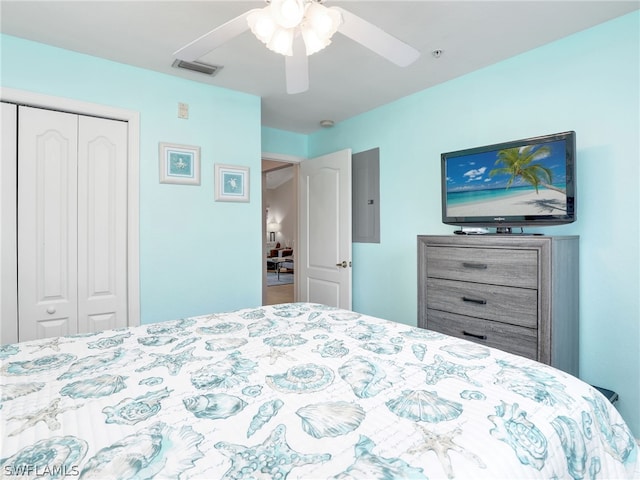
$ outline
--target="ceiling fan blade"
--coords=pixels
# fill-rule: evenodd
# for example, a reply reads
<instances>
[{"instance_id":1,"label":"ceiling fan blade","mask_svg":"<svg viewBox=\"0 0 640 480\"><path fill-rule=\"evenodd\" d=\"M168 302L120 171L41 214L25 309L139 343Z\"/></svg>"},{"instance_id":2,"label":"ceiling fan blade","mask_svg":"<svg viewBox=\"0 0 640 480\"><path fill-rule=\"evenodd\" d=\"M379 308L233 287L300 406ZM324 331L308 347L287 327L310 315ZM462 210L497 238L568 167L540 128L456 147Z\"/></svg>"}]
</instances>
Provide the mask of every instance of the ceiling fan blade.
<instances>
[{"instance_id":1,"label":"ceiling fan blade","mask_svg":"<svg viewBox=\"0 0 640 480\"><path fill-rule=\"evenodd\" d=\"M378 27L350 12L339 7L332 7L340 11L343 21L338 30L342 34L361 44L374 52L399 66L404 67L409 65L415 61L420 56L420 52L414 48L392 36Z\"/></svg>"},{"instance_id":2,"label":"ceiling fan blade","mask_svg":"<svg viewBox=\"0 0 640 480\"><path fill-rule=\"evenodd\" d=\"M205 34L176 51L173 56L181 60L191 62L195 61L199 58L249 29L247 18L251 10L219 26Z\"/></svg>"},{"instance_id":3,"label":"ceiling fan blade","mask_svg":"<svg viewBox=\"0 0 640 480\"><path fill-rule=\"evenodd\" d=\"M301 35L297 35L294 39L292 47L293 52L293 56L285 56L286 89L288 94L295 94L307 91L309 87L309 79L308 58L306 54L305 45Z\"/></svg>"}]
</instances>

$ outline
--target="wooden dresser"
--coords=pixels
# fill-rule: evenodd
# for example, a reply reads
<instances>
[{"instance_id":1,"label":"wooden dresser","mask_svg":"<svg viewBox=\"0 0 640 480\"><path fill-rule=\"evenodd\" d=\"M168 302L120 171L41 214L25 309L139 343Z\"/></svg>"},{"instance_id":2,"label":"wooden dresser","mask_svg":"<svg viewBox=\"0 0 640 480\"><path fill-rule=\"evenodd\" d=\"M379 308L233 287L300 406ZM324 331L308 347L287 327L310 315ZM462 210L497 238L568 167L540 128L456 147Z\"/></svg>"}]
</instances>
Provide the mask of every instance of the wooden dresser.
<instances>
[{"instance_id":1,"label":"wooden dresser","mask_svg":"<svg viewBox=\"0 0 640 480\"><path fill-rule=\"evenodd\" d=\"M507 351L551 365L574 375L578 375L579 312L579 236L560 237L515 235L480 235L418 236L418 326Z\"/></svg>"}]
</instances>

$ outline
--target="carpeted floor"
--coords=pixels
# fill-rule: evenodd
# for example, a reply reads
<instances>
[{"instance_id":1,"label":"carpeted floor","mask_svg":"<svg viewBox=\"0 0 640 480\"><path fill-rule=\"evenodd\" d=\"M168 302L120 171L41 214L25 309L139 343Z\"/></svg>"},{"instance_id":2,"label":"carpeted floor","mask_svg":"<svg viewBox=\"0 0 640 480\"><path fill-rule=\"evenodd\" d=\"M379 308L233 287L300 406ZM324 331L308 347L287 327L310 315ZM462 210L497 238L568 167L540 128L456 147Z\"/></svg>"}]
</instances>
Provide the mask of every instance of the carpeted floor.
<instances>
[{"instance_id":1,"label":"carpeted floor","mask_svg":"<svg viewBox=\"0 0 640 480\"><path fill-rule=\"evenodd\" d=\"M269 271L267 273L267 286L291 284L294 280L294 276L293 272L280 272L279 281L277 272Z\"/></svg>"}]
</instances>

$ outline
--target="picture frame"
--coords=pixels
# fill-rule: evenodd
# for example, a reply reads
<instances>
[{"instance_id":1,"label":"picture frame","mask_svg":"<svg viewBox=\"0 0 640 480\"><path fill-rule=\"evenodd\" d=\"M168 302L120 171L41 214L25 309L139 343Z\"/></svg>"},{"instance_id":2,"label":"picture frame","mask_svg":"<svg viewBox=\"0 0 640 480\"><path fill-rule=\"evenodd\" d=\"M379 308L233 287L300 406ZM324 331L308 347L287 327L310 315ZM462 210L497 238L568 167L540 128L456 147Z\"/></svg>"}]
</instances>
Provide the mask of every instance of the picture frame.
<instances>
[{"instance_id":1,"label":"picture frame","mask_svg":"<svg viewBox=\"0 0 640 480\"><path fill-rule=\"evenodd\" d=\"M239 202L249 202L249 175L250 169L247 167L219 164L215 164L214 170L215 178L214 195L216 201Z\"/></svg>"},{"instance_id":2,"label":"picture frame","mask_svg":"<svg viewBox=\"0 0 640 480\"><path fill-rule=\"evenodd\" d=\"M160 183L169 184L200 185L200 147L196 146L183 145L161 142L159 145L159 169Z\"/></svg>"}]
</instances>

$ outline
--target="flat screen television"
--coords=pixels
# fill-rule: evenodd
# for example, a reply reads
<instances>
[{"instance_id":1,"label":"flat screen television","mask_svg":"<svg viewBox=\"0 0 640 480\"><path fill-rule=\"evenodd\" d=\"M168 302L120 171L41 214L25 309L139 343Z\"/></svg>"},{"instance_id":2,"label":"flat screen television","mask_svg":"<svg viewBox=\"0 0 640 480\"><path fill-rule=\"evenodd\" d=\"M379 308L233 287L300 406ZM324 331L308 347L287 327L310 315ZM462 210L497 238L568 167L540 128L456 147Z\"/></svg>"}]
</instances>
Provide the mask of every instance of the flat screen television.
<instances>
[{"instance_id":1,"label":"flat screen television","mask_svg":"<svg viewBox=\"0 0 640 480\"><path fill-rule=\"evenodd\" d=\"M446 224L464 227L496 227L498 233L511 233L511 227L566 224L576 221L576 181L575 172L576 148L575 131L570 131L444 153L441 154L442 181L442 221Z\"/></svg>"}]
</instances>

